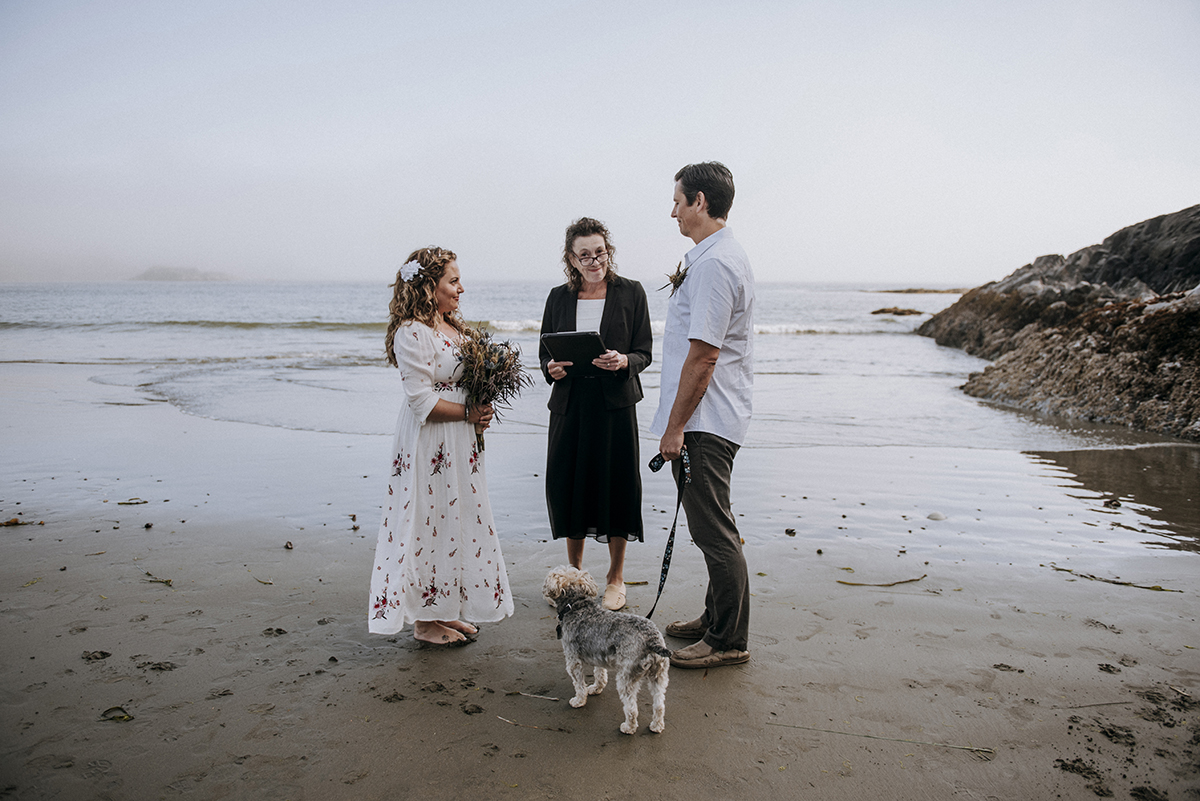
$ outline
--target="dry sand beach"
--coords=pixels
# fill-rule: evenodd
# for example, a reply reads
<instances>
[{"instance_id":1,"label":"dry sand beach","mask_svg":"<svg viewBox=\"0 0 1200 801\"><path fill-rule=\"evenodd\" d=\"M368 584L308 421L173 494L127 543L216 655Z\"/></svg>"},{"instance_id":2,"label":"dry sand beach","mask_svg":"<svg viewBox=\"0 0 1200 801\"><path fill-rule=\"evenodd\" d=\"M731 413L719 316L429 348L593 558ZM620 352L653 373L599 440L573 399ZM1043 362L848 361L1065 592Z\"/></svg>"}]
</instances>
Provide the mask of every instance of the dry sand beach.
<instances>
[{"instance_id":1,"label":"dry sand beach","mask_svg":"<svg viewBox=\"0 0 1200 801\"><path fill-rule=\"evenodd\" d=\"M612 689L573 710L553 616L538 592L546 570L563 560L562 548L518 530L541 505L543 442L535 436L488 433L489 482L518 606L514 618L484 627L473 645L449 650L366 634L367 589L388 438L304 432L189 417L132 389L89 383L96 365L4 364L0 369L5 451L0 513L23 524L0 528L0 732L0 799L256 798L747 798L1200 799L1200 556L1197 552L1198 451L1182 444L1112 452L1090 463L1003 451L897 448L757 449L739 456L733 487L754 580L752 661L746 666L671 674L664 734L639 733L619 734L620 706ZM643 615L651 606L673 497L670 485L646 472L648 542L629 549L630 609ZM704 569L684 527L656 623L691 616L702 599ZM1105 507L1105 498L1156 491L1155 508ZM1168 536L1147 531L1157 518L1173 524Z\"/></svg>"}]
</instances>

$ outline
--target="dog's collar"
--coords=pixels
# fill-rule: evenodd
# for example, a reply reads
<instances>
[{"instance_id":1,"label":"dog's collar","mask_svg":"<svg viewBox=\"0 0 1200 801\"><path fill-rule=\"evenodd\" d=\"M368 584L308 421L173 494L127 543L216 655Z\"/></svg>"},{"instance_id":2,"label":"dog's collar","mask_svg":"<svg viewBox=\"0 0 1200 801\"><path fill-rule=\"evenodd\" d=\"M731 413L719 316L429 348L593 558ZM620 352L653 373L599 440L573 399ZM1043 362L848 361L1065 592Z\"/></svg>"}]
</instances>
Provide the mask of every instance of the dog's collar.
<instances>
[{"instance_id":1,"label":"dog's collar","mask_svg":"<svg viewBox=\"0 0 1200 801\"><path fill-rule=\"evenodd\" d=\"M556 638L560 640L562 639L562 627L561 622L567 612L572 611L572 603L567 603L558 609L557 616L558 614L559 623L556 627Z\"/></svg>"}]
</instances>

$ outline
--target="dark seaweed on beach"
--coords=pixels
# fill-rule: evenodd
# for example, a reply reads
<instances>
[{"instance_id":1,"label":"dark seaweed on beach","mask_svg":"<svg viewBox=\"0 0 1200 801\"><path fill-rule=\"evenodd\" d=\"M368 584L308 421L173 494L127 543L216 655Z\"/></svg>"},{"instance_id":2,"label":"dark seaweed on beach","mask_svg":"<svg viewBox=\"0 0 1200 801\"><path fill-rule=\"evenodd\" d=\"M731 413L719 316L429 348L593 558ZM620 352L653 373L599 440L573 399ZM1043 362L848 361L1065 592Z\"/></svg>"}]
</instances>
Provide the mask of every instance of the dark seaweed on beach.
<instances>
[{"instance_id":1,"label":"dark seaweed on beach","mask_svg":"<svg viewBox=\"0 0 1200 801\"><path fill-rule=\"evenodd\" d=\"M924 574L920 577L886 583L869 583L851 582L837 579L837 583L852 586L886 587L890 587L904 584L917 582L927 577L927 574Z\"/></svg>"},{"instance_id":2,"label":"dark seaweed on beach","mask_svg":"<svg viewBox=\"0 0 1200 801\"><path fill-rule=\"evenodd\" d=\"M987 747L966 746L891 737L862 733L856 733L830 729L818 728L773 721L766 721L766 725L798 729L822 733L843 735L885 741L898 742L958 750L967 751L985 760L989 760L996 755L995 749Z\"/></svg>"},{"instance_id":3,"label":"dark seaweed on beach","mask_svg":"<svg viewBox=\"0 0 1200 801\"><path fill-rule=\"evenodd\" d=\"M457 384L466 392L468 409L490 404L497 409L496 416L498 420L500 408L511 408L511 400L517 396L524 387L532 384L532 380L521 364L519 350L509 342L495 342L490 332L468 328L464 333L459 349L459 360L462 366L462 372ZM476 431L478 449L484 450L483 430L477 426Z\"/></svg>"},{"instance_id":4,"label":"dark seaweed on beach","mask_svg":"<svg viewBox=\"0 0 1200 801\"><path fill-rule=\"evenodd\" d=\"M150 583L160 583L168 586L172 586L173 579L164 579L156 577L151 572L146 572L145 575L150 578L144 580Z\"/></svg>"},{"instance_id":5,"label":"dark seaweed on beach","mask_svg":"<svg viewBox=\"0 0 1200 801\"><path fill-rule=\"evenodd\" d=\"M1071 569L1058 567L1052 563L1048 566L1053 570L1060 572L1066 572L1081 578L1122 586L1126 586L1161 592L1174 592L1181 593L1185 591L1175 589L1165 588L1160 585L1141 585L1126 581L1105 578L1085 573L1078 572Z\"/></svg>"},{"instance_id":6,"label":"dark seaweed on beach","mask_svg":"<svg viewBox=\"0 0 1200 801\"><path fill-rule=\"evenodd\" d=\"M1114 793L1108 788L1105 778L1093 764L1086 762L1079 757L1068 761L1060 758L1055 760L1054 766L1062 771L1077 774L1090 783L1085 786L1097 795L1103 797L1111 797Z\"/></svg>"},{"instance_id":7,"label":"dark seaweed on beach","mask_svg":"<svg viewBox=\"0 0 1200 801\"><path fill-rule=\"evenodd\" d=\"M571 730L565 728L557 727L538 726L529 724L523 724L508 719L501 716L497 716L498 719L515 726L526 728L550 731L555 731L570 734Z\"/></svg>"}]
</instances>

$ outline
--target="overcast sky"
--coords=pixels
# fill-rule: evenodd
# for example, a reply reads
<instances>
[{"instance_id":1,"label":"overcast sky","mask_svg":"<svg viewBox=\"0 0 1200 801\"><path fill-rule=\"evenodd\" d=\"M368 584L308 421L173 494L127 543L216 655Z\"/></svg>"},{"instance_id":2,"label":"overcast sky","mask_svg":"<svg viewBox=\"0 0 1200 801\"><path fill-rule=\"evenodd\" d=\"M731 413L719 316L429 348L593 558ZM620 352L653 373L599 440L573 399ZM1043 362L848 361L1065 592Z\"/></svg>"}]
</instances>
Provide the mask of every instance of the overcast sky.
<instances>
[{"instance_id":1,"label":"overcast sky","mask_svg":"<svg viewBox=\"0 0 1200 801\"><path fill-rule=\"evenodd\" d=\"M669 216L674 172L689 161L720 160L733 170L738 191L729 222L751 257L758 279L972 286L999 278L1044 253L1068 253L1144 219L1200 203L1200 4L1197 0L709 2L256 2L249 0L68 2L0 0L0 279L127 278L155 265L221 271L243 279L388 279L411 249L433 243L452 248L466 277L537 278L557 274L565 224L582 215L599 217L612 228L622 273L654 284L690 247Z\"/></svg>"}]
</instances>

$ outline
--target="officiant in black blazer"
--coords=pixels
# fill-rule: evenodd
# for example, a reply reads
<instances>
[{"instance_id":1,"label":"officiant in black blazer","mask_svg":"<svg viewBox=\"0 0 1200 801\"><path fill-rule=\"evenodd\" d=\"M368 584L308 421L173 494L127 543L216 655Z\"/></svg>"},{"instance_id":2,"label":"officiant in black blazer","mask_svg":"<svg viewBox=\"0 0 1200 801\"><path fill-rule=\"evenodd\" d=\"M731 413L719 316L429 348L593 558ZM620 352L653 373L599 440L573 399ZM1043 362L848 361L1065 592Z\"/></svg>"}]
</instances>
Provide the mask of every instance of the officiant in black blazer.
<instances>
[{"instance_id":1,"label":"officiant in black blazer","mask_svg":"<svg viewBox=\"0 0 1200 801\"><path fill-rule=\"evenodd\" d=\"M651 361L652 338L646 293L639 282L617 276L610 233L601 221L584 217L571 224L566 231L563 261L567 283L550 290L540 332L598 331L607 350L589 364L555 361L544 343L539 352L542 373L552 386L547 457L546 496L553 538L567 540L568 562L582 570L583 544L588 537L608 544L610 558L602 604L609 609L621 609L625 604L623 569L626 542L642 540L640 461L636 405L643 397L639 374Z\"/></svg>"}]
</instances>

